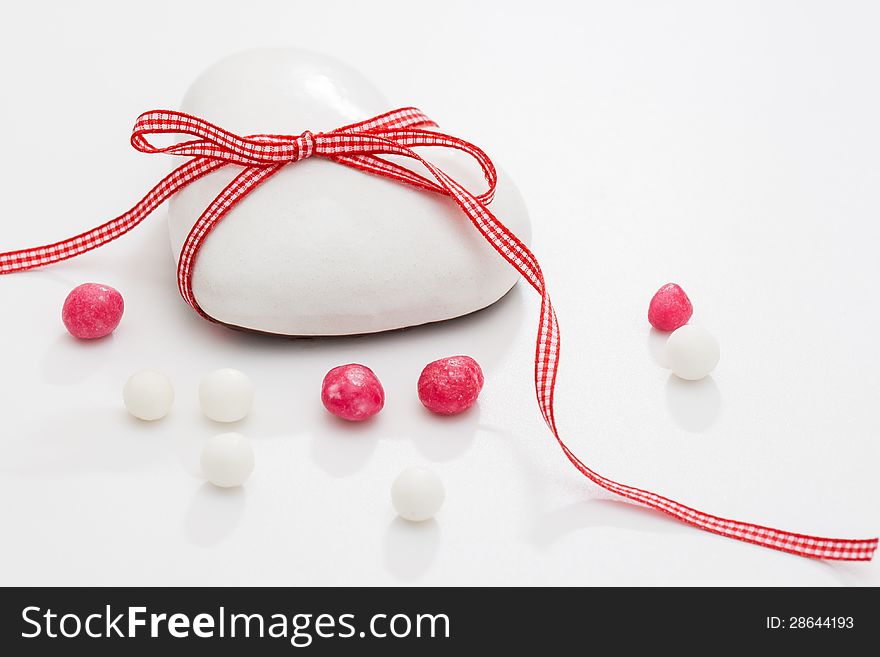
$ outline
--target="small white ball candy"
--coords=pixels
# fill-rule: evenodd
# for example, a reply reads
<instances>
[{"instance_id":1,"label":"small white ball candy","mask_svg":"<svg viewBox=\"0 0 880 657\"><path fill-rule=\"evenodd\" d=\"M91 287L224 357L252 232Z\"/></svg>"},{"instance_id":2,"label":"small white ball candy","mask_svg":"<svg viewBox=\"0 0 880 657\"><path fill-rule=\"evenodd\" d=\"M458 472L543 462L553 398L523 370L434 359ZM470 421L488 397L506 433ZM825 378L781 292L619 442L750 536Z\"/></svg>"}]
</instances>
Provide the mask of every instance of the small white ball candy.
<instances>
[{"instance_id":1,"label":"small white ball candy","mask_svg":"<svg viewBox=\"0 0 880 657\"><path fill-rule=\"evenodd\" d=\"M687 324L672 332L667 341L665 351L666 363L675 375L686 380L699 380L707 376L716 366L720 357L720 348L716 339L707 331L701 327Z\"/></svg>"},{"instance_id":2,"label":"small white ball candy","mask_svg":"<svg viewBox=\"0 0 880 657\"><path fill-rule=\"evenodd\" d=\"M239 370L228 368L216 370L207 374L202 378L199 388L199 396L201 408L205 415L215 421L227 423L239 421L247 415L252 405L254 397L254 387L250 378Z\"/></svg>"},{"instance_id":3,"label":"small white ball candy","mask_svg":"<svg viewBox=\"0 0 880 657\"><path fill-rule=\"evenodd\" d=\"M200 461L202 469L208 480L213 484L219 487L227 488L240 486L248 479L254 469L254 452L248 440L239 433L225 433L212 437L203 448Z\"/></svg>"},{"instance_id":4,"label":"small white ball candy","mask_svg":"<svg viewBox=\"0 0 880 657\"><path fill-rule=\"evenodd\" d=\"M123 386L123 401L128 412L136 418L147 421L152 421L160 419L167 415L173 405L174 397L174 388L166 375L160 372L148 369L133 374Z\"/></svg>"},{"instance_id":5,"label":"small white ball candy","mask_svg":"<svg viewBox=\"0 0 880 657\"><path fill-rule=\"evenodd\" d=\"M406 520L416 522L422 522L433 517L441 507L445 498L445 490L442 482L434 472L424 467L410 467L403 471L394 481L391 488L391 497L393 506L399 515Z\"/></svg>"}]
</instances>

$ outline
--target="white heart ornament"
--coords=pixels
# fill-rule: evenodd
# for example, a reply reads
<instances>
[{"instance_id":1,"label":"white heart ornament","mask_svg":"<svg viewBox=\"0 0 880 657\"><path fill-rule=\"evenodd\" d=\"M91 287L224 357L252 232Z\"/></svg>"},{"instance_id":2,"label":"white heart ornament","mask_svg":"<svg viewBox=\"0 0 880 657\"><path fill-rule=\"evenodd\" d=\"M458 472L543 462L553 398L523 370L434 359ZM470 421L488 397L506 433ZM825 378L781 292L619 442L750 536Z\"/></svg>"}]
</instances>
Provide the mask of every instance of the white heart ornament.
<instances>
[{"instance_id":1,"label":"white heart ornament","mask_svg":"<svg viewBox=\"0 0 880 657\"><path fill-rule=\"evenodd\" d=\"M361 172L316 156L285 167L231 210L206 239L195 262L192 284L197 302L208 316L231 326L284 335L341 335L377 332L450 319L485 308L506 294L519 276L482 237L452 199ZM331 130L394 109L360 73L330 58L297 49L259 49L236 54L213 65L196 80L185 95L181 109L239 134L269 133L290 134ZM241 169L228 166L194 182L173 197L168 210L172 245L177 258L194 221ZM524 203L514 184L501 171L491 210L528 245L532 229ZM455 153L435 147L424 155L474 192L486 189L481 173Z\"/></svg>"}]
</instances>

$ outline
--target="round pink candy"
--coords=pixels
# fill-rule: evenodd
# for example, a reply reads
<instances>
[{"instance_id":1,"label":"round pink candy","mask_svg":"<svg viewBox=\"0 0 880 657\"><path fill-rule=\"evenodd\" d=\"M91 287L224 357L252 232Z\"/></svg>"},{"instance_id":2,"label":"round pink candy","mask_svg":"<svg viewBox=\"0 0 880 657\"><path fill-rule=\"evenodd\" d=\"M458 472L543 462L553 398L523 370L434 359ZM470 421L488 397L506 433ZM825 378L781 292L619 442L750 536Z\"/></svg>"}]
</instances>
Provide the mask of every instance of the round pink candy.
<instances>
[{"instance_id":1,"label":"round pink candy","mask_svg":"<svg viewBox=\"0 0 880 657\"><path fill-rule=\"evenodd\" d=\"M114 331L122 318L124 307L123 299L120 293L112 287L95 283L85 283L74 288L65 299L62 310L62 319L67 330L74 336L81 339L92 339L104 337Z\"/></svg>"},{"instance_id":2,"label":"round pink candy","mask_svg":"<svg viewBox=\"0 0 880 657\"><path fill-rule=\"evenodd\" d=\"M359 364L348 364L335 367L328 372L323 380L321 398L326 409L335 416L351 421L363 421L378 413L384 407L384 390L379 380L371 369Z\"/></svg>"},{"instance_id":3,"label":"round pink candy","mask_svg":"<svg viewBox=\"0 0 880 657\"><path fill-rule=\"evenodd\" d=\"M440 359L428 364L421 373L418 382L418 395L422 404L432 412L443 415L451 415L463 412L475 403L484 383L483 373L478 363L472 358L460 355Z\"/></svg>"},{"instance_id":4,"label":"round pink candy","mask_svg":"<svg viewBox=\"0 0 880 657\"><path fill-rule=\"evenodd\" d=\"M691 302L682 288L673 282L661 287L655 294L650 302L648 312L648 320L653 327L661 331L674 331L687 323L692 316L693 310Z\"/></svg>"}]
</instances>

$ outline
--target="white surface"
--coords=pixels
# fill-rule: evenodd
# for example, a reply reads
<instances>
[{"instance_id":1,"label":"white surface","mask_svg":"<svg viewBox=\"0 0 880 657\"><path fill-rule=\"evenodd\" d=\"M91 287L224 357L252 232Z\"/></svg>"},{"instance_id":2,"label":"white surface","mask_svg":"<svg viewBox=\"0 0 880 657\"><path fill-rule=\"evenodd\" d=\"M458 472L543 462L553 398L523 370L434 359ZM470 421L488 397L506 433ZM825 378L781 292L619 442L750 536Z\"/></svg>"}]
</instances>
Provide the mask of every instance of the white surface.
<instances>
[{"instance_id":1,"label":"white surface","mask_svg":"<svg viewBox=\"0 0 880 657\"><path fill-rule=\"evenodd\" d=\"M127 145L131 123L144 108L175 105L198 71L231 49L268 43L295 44L330 52L373 74L393 105L416 104L441 119L445 129L473 137L517 179L534 221L535 243L559 312L563 344L556 413L570 447L599 472L716 513L798 531L858 537L880 530L877 485L880 314L877 309L880 88L875 85L880 7L867 3L443 3L449 29L425 29L412 3L250 3L250 28L239 33L241 4L172 3L144 12L112 2L100 9L59 2L11 5L0 28L4 84L14 101L0 104L4 138L2 245L12 247L52 240L95 225L129 206L167 170L169 161L138 155ZM445 324L363 338L286 340L243 334L203 322L178 298L162 213L130 235L99 251L45 271L1 278L3 458L0 464L1 581L6 584L880 584L878 564L834 564L808 560L713 536L602 494L569 466L541 423L531 382L537 299L523 284L489 310ZM254 409L238 426L254 445L258 467L243 488L219 492L199 476L198 457L203 442L222 429L199 413L196 387L203 372L228 365L251 374L257 389ZM646 324L647 304L660 283L681 282L695 305L694 321L710 329L725 349L714 375L694 385L679 381L653 359L662 343ZM447 420L429 415L416 398L416 379L426 362L458 352L473 355L485 369L486 385L473 411ZM387 390L386 408L370 423L354 426L331 417L319 402L321 378L331 366L354 361L373 367ZM70 287L87 280L105 281L125 294L126 317L111 339L79 345L63 329L59 309ZM443 479L448 497L436 520L414 527L397 518L387 495L395 475L411 464L428 464ZM118 391L129 373L147 366L170 373L179 396L171 414L159 424L141 424L122 410Z\"/></svg>"},{"instance_id":2,"label":"white surface","mask_svg":"<svg viewBox=\"0 0 880 657\"><path fill-rule=\"evenodd\" d=\"M453 201L316 157L285 168L231 210L205 243L194 267L193 292L207 314L228 324L286 335L350 335L413 326L468 314L496 302L515 284L519 274L499 257ZM209 67L186 92L181 109L241 134L268 133L286 134L334 129L408 104L391 105L364 75L328 56L295 49L265 48L238 52ZM191 184L168 203L171 235L176 257L195 220L241 169L228 167ZM531 227L523 199L512 181L501 175L492 207L527 244L531 242ZM450 149L426 149L432 160L472 190L483 192L487 185L477 163ZM419 170L414 161L399 157L398 161Z\"/></svg>"}]
</instances>

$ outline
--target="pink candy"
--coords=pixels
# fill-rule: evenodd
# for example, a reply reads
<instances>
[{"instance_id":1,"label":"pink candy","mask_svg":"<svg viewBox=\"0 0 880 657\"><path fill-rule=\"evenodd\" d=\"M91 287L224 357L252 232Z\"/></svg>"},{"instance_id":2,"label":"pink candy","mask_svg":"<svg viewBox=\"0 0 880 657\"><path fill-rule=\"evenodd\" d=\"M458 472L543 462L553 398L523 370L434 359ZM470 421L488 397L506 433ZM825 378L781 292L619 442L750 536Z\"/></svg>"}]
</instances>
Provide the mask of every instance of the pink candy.
<instances>
[{"instance_id":1,"label":"pink candy","mask_svg":"<svg viewBox=\"0 0 880 657\"><path fill-rule=\"evenodd\" d=\"M650 302L648 312L648 320L653 327L661 331L674 331L687 323L691 317L693 312L692 304L683 289L675 283L670 283L661 287L655 294Z\"/></svg>"},{"instance_id":2,"label":"pink candy","mask_svg":"<svg viewBox=\"0 0 880 657\"><path fill-rule=\"evenodd\" d=\"M359 364L349 364L336 367L330 370L323 379L321 398L326 409L335 416L351 421L363 421L378 413L384 407L384 391L380 382L371 369Z\"/></svg>"},{"instance_id":3,"label":"pink candy","mask_svg":"<svg viewBox=\"0 0 880 657\"><path fill-rule=\"evenodd\" d=\"M118 325L123 315L124 305L122 295L112 287L95 283L85 283L74 288L65 299L62 310L62 319L68 331L74 336L81 339L93 339L103 337L111 333Z\"/></svg>"},{"instance_id":4,"label":"pink candy","mask_svg":"<svg viewBox=\"0 0 880 657\"><path fill-rule=\"evenodd\" d=\"M443 415L451 415L463 412L475 403L484 383L483 373L478 363L468 356L452 356L429 363L422 372L418 382L418 394L422 404L432 412Z\"/></svg>"}]
</instances>

